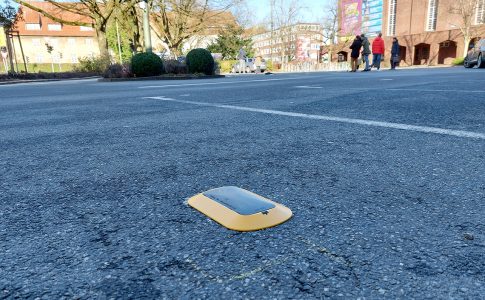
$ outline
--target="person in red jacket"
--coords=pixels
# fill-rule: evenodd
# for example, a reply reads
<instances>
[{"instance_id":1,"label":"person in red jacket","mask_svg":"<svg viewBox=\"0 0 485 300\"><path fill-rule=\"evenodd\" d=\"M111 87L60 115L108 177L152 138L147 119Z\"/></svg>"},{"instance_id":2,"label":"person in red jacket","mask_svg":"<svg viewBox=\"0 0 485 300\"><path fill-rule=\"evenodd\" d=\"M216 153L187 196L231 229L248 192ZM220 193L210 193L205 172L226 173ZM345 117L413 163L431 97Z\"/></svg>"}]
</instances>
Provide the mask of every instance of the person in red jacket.
<instances>
[{"instance_id":1,"label":"person in red jacket","mask_svg":"<svg viewBox=\"0 0 485 300\"><path fill-rule=\"evenodd\" d=\"M379 33L378 37L376 37L372 43L372 47L373 59L372 63L371 68L374 67L378 70L380 69L380 64L385 51L385 46L384 41L382 38L382 33Z\"/></svg>"}]
</instances>

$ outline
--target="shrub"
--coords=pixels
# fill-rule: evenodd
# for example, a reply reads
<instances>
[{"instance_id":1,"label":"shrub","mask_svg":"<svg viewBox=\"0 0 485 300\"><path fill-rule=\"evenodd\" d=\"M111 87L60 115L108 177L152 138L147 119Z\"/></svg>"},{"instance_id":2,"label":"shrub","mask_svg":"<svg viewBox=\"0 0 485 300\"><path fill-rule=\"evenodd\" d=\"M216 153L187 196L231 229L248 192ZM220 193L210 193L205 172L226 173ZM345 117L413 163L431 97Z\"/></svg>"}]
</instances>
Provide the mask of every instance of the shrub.
<instances>
[{"instance_id":1,"label":"shrub","mask_svg":"<svg viewBox=\"0 0 485 300\"><path fill-rule=\"evenodd\" d=\"M463 65L464 63L464 57L458 57L456 58L452 61L453 66L454 65Z\"/></svg>"},{"instance_id":2,"label":"shrub","mask_svg":"<svg viewBox=\"0 0 485 300\"><path fill-rule=\"evenodd\" d=\"M130 66L125 64L126 65L118 64L113 64L108 67L105 71L103 75L104 78L123 78L132 77L131 71L130 70Z\"/></svg>"},{"instance_id":3,"label":"shrub","mask_svg":"<svg viewBox=\"0 0 485 300\"><path fill-rule=\"evenodd\" d=\"M187 67L184 63L177 60L171 59L172 60L167 60L163 62L163 63L166 73L173 74L187 74Z\"/></svg>"},{"instance_id":4,"label":"shrub","mask_svg":"<svg viewBox=\"0 0 485 300\"><path fill-rule=\"evenodd\" d=\"M238 61L236 60L223 60L219 62L220 64L220 69L222 73L227 73L231 72L232 66Z\"/></svg>"},{"instance_id":5,"label":"shrub","mask_svg":"<svg viewBox=\"0 0 485 300\"><path fill-rule=\"evenodd\" d=\"M149 52L145 52L143 53L139 53L133 56L131 61L132 71L135 76L139 77L156 76L160 75L164 72L163 63L160 57L153 53Z\"/></svg>"},{"instance_id":6,"label":"shrub","mask_svg":"<svg viewBox=\"0 0 485 300\"><path fill-rule=\"evenodd\" d=\"M79 65L74 68L75 71L80 72L85 72L102 74L109 66L111 62L110 61L109 57L104 57L98 56L100 57L89 57L79 58Z\"/></svg>"},{"instance_id":7,"label":"shrub","mask_svg":"<svg viewBox=\"0 0 485 300\"><path fill-rule=\"evenodd\" d=\"M274 71L273 62L270 60L266 60L265 62L266 66L266 70L269 71Z\"/></svg>"},{"instance_id":8,"label":"shrub","mask_svg":"<svg viewBox=\"0 0 485 300\"><path fill-rule=\"evenodd\" d=\"M186 57L186 61L188 68L189 73L203 73L207 75L211 75L214 74L214 60L211 54L208 50L200 48L191 50Z\"/></svg>"}]
</instances>

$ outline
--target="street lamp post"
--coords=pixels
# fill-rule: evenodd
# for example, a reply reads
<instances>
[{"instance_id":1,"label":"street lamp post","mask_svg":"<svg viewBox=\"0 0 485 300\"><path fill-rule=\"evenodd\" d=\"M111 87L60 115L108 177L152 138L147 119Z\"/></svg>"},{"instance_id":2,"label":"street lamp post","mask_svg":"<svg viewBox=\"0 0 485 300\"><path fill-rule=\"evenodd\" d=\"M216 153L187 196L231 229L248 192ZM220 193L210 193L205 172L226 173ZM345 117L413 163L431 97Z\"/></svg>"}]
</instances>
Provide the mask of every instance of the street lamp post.
<instances>
[{"instance_id":1,"label":"street lamp post","mask_svg":"<svg viewBox=\"0 0 485 300\"><path fill-rule=\"evenodd\" d=\"M149 15L149 11L150 11L148 2L146 0L139 3L141 9L143 9L143 24L144 40L145 52L152 52L151 37L150 28Z\"/></svg>"}]
</instances>

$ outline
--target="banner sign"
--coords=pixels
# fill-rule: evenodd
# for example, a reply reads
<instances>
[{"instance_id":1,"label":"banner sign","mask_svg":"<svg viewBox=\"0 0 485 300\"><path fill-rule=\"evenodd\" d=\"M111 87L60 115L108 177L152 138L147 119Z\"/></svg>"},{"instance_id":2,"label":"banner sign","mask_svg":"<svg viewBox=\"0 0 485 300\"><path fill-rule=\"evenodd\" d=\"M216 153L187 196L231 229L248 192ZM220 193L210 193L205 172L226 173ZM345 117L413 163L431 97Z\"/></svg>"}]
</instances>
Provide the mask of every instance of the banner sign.
<instances>
[{"instance_id":1,"label":"banner sign","mask_svg":"<svg viewBox=\"0 0 485 300\"><path fill-rule=\"evenodd\" d=\"M365 33L370 36L374 36L382 31L383 7L383 0L340 0L340 23L342 31L345 36L354 35Z\"/></svg>"},{"instance_id":2,"label":"banner sign","mask_svg":"<svg viewBox=\"0 0 485 300\"><path fill-rule=\"evenodd\" d=\"M360 34L361 29L362 17L362 0L342 0L340 3L340 14L341 28L344 35L355 35Z\"/></svg>"},{"instance_id":3,"label":"banner sign","mask_svg":"<svg viewBox=\"0 0 485 300\"><path fill-rule=\"evenodd\" d=\"M310 57L311 43L311 39L308 37L298 37L296 45L296 56L297 60L306 60Z\"/></svg>"},{"instance_id":4,"label":"banner sign","mask_svg":"<svg viewBox=\"0 0 485 300\"><path fill-rule=\"evenodd\" d=\"M362 0L362 26L361 31L369 36L375 36L382 31L383 9L383 0Z\"/></svg>"}]
</instances>

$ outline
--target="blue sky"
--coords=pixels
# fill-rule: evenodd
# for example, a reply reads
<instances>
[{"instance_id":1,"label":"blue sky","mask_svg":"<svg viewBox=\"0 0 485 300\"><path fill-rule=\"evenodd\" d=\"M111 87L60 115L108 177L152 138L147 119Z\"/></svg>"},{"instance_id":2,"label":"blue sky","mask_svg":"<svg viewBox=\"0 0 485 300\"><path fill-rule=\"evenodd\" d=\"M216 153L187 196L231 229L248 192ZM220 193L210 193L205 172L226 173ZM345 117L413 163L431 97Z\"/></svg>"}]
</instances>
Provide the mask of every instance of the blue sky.
<instances>
[{"instance_id":1,"label":"blue sky","mask_svg":"<svg viewBox=\"0 0 485 300\"><path fill-rule=\"evenodd\" d=\"M328 1L329 0L300 0L299 2L302 7L305 7L302 11L302 21L306 21L310 22L315 21L321 21L322 17L324 13L324 8ZM255 21L258 22L264 21L265 17L269 15L270 11L270 0L247 0L250 11L254 11L256 16Z\"/></svg>"}]
</instances>

